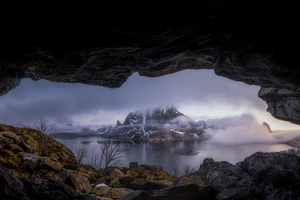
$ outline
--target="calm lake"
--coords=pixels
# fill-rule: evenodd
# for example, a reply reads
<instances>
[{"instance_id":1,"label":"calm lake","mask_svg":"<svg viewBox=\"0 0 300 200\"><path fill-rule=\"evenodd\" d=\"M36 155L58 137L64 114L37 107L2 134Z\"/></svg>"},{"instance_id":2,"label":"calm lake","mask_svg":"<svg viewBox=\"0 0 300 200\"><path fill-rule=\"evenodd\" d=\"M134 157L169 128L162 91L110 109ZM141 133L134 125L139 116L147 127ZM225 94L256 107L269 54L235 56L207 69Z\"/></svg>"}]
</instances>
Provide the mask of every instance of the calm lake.
<instances>
[{"instance_id":1,"label":"calm lake","mask_svg":"<svg viewBox=\"0 0 300 200\"><path fill-rule=\"evenodd\" d=\"M197 171L205 158L212 158L216 161L227 161L233 164L243 160L247 157L256 152L276 152L290 149L293 147L283 144L274 143L248 144L228 146L213 144L208 141L167 141L169 142L134 143L128 144L129 150L123 153L123 156L120 165L128 167L130 162L137 162L140 164L157 165L162 167L167 172L174 174L174 168L178 168L180 173L182 171L185 165L189 165ZM99 152L100 143L97 143L106 140L100 137L94 136L96 137L80 137L69 139L56 138L56 140L62 143L75 153L76 148L86 144L90 156L94 152ZM84 162L89 165L92 158L87 157Z\"/></svg>"}]
</instances>

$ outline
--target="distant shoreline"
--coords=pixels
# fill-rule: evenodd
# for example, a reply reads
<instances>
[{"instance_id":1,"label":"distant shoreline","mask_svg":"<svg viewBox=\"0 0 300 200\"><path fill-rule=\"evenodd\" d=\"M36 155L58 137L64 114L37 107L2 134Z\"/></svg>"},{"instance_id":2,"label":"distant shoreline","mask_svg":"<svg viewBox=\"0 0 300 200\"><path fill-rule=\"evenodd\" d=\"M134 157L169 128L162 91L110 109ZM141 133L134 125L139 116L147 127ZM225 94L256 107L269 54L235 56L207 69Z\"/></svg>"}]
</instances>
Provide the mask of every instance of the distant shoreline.
<instances>
[{"instance_id":1,"label":"distant shoreline","mask_svg":"<svg viewBox=\"0 0 300 200\"><path fill-rule=\"evenodd\" d=\"M57 133L55 137L55 138L66 139L71 139L79 137L104 137L99 134L91 134L87 135L76 132L59 132L61 133Z\"/></svg>"}]
</instances>

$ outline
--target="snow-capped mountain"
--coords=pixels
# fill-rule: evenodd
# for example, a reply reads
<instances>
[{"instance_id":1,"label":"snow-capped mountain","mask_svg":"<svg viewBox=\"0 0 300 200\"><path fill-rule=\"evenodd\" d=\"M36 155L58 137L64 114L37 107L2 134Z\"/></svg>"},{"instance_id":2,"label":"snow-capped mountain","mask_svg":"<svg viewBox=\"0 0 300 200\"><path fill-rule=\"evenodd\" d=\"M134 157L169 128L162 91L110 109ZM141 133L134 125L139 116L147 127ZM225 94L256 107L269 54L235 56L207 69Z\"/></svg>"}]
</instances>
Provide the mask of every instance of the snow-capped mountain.
<instances>
[{"instance_id":1,"label":"snow-capped mountain","mask_svg":"<svg viewBox=\"0 0 300 200\"><path fill-rule=\"evenodd\" d=\"M104 137L108 137L115 138L138 141L152 141L175 140L206 139L207 136L204 131L209 125L205 128L198 123L188 117L180 112L174 107L169 107L165 108L160 108L148 109L144 111L138 111L129 113L122 124L119 120L114 127L102 127L96 131L99 133L102 133Z\"/></svg>"}]
</instances>

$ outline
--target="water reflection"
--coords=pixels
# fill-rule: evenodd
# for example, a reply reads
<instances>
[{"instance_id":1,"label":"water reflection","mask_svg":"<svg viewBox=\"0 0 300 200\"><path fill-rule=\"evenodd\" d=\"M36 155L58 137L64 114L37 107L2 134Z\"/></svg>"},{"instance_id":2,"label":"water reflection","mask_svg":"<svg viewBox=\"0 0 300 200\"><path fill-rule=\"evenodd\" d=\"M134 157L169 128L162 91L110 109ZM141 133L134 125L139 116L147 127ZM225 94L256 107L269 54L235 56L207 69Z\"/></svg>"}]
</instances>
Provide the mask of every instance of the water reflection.
<instances>
[{"instance_id":1,"label":"water reflection","mask_svg":"<svg viewBox=\"0 0 300 200\"><path fill-rule=\"evenodd\" d=\"M129 166L129 162L137 162L140 164L144 164L157 165L163 167L163 169L173 174L175 168L182 170L186 164L197 170L205 158L212 158L216 161L227 161L233 164L243 160L254 153L259 151L263 152L282 151L292 148L290 146L283 144L248 144L229 146L224 146L211 143L204 141L166 141L168 142L146 143L129 143L129 150L125 152L121 161L123 166ZM98 137L83 137L85 138L62 139L56 139L65 145L75 153L76 148L85 144L89 151L99 152L99 146L105 139ZM89 163L88 159L84 162Z\"/></svg>"}]
</instances>

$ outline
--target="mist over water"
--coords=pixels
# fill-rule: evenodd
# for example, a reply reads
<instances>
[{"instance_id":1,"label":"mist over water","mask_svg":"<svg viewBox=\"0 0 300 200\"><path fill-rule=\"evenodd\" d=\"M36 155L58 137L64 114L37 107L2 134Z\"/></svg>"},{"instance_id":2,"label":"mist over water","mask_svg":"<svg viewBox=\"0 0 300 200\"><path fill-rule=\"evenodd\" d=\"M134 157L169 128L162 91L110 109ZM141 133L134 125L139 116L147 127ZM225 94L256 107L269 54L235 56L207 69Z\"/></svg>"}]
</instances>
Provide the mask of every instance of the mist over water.
<instances>
[{"instance_id":1,"label":"mist over water","mask_svg":"<svg viewBox=\"0 0 300 200\"><path fill-rule=\"evenodd\" d=\"M271 133L270 133L268 129L261 124L258 124L254 117L251 115L242 115L238 116L212 120L211 123L215 125L216 129L208 132L211 137L210 142L223 145L239 145L243 144L262 143L276 143L280 141Z\"/></svg>"},{"instance_id":2,"label":"mist over water","mask_svg":"<svg viewBox=\"0 0 300 200\"><path fill-rule=\"evenodd\" d=\"M258 151L265 152L276 152L290 149L293 147L280 143L270 142L266 143L238 144L237 141L245 141L243 140L236 140L236 144L229 144L229 140L225 140L223 136L218 138L216 135L215 139L204 141L172 141L153 143L135 143L131 144L129 150L123 153L123 154L120 166L128 167L131 162L137 162L140 164L144 164L161 166L164 170L170 173L174 173L174 168L178 168L180 172L187 164L197 171L205 158L212 158L216 161L226 161L230 163L235 164L240 161L242 161L247 157ZM91 156L91 152L98 152L100 145L96 142L105 139L98 137L79 137L81 138L65 139L56 139L60 142L64 144L74 152L75 152L76 147L86 144ZM90 164L92 158L88 157L83 161L87 164ZM223 143L216 143L216 139L220 139L222 139ZM229 131L224 133L229 135Z\"/></svg>"}]
</instances>

